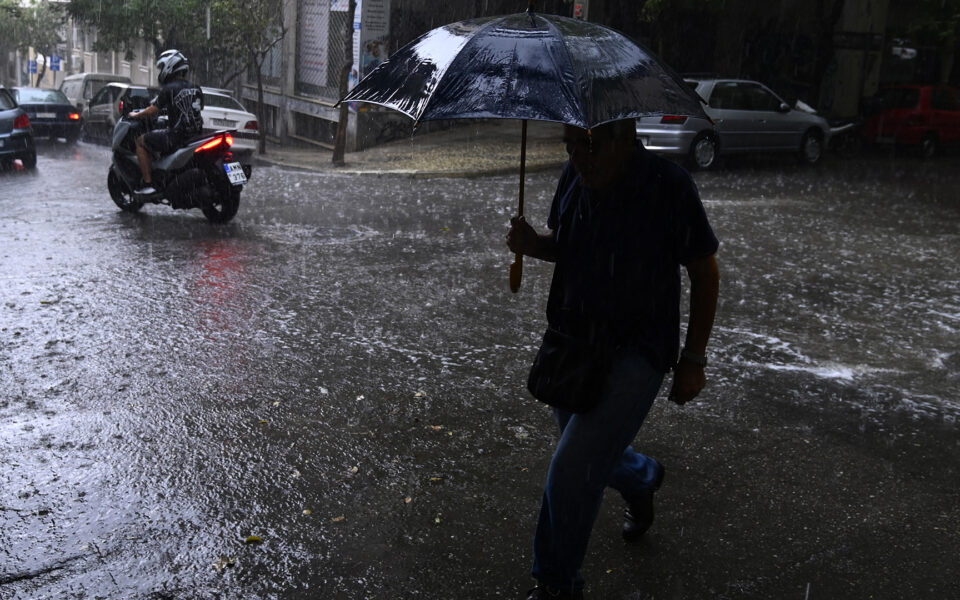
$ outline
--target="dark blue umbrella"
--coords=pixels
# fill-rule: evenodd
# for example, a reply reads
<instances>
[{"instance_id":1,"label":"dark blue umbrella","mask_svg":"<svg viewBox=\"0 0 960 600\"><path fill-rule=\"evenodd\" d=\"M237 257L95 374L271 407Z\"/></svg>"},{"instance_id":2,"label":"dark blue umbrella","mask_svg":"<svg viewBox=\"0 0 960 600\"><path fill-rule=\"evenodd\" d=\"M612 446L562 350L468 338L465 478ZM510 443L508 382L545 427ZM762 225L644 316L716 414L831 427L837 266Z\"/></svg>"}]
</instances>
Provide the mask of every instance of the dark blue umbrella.
<instances>
[{"instance_id":1,"label":"dark blue umbrella","mask_svg":"<svg viewBox=\"0 0 960 600\"><path fill-rule=\"evenodd\" d=\"M506 118L523 120L520 171L519 215L523 215L523 186L525 162L526 119L563 123L589 129L610 121L669 113L706 118L698 96L678 75L638 44L615 30L590 22L533 12L532 7L524 13L468 20L437 27L397 51L361 81L341 102L363 101L396 109L417 121L470 118ZM522 262L520 254L511 269L511 290L519 289Z\"/></svg>"}]
</instances>

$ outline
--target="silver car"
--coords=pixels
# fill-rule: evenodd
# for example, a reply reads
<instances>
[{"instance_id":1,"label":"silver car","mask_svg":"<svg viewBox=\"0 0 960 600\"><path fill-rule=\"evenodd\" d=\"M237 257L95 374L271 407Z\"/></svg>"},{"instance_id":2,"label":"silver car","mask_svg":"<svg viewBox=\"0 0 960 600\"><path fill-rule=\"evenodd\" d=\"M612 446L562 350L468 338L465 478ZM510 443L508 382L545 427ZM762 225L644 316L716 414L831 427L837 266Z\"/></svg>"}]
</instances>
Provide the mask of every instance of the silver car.
<instances>
[{"instance_id":1,"label":"silver car","mask_svg":"<svg viewBox=\"0 0 960 600\"><path fill-rule=\"evenodd\" d=\"M759 82L746 80L709 78L711 79L685 79L696 91L704 101L704 110L714 123L705 119L671 115L637 118L636 135L647 149L660 154L686 157L693 168L708 169L715 165L719 156L740 153L758 153L783 152L796 153L801 161L813 165L820 160L830 136L830 127L827 121L805 105L798 103L798 108L792 108L771 90Z\"/></svg>"}]
</instances>

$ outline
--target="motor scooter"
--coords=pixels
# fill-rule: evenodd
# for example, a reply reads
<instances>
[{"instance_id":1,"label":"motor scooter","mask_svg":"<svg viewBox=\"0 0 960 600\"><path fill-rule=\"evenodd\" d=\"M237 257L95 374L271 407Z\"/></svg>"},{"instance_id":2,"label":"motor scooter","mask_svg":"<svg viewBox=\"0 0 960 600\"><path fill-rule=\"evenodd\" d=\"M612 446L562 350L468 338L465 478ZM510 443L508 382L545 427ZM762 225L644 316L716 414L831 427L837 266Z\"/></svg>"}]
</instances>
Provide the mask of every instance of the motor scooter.
<instances>
[{"instance_id":1,"label":"motor scooter","mask_svg":"<svg viewBox=\"0 0 960 600\"><path fill-rule=\"evenodd\" d=\"M114 128L112 143L113 157L108 173L107 184L111 198L120 209L127 212L138 212L145 203L163 204L175 209L200 209L211 223L225 223L231 220L238 211L241 192L250 175L250 167L235 161L231 149L235 130L223 130L205 133L185 141L184 145L168 155L156 157L152 165L152 184L157 193L146 195L136 193L141 176L136 150L136 139L143 134L162 125L165 118L146 120L130 118L128 106Z\"/></svg>"}]
</instances>

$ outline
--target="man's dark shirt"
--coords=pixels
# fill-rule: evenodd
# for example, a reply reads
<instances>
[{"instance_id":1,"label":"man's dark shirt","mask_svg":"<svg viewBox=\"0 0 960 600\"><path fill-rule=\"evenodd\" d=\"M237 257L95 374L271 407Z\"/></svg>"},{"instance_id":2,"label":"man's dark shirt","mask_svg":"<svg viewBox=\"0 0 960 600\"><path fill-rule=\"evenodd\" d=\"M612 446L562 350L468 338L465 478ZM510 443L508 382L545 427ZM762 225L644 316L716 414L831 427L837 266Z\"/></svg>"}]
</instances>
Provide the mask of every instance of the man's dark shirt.
<instances>
[{"instance_id":1,"label":"man's dark shirt","mask_svg":"<svg viewBox=\"0 0 960 600\"><path fill-rule=\"evenodd\" d=\"M559 300L564 314L606 327L616 343L635 347L659 370L666 372L675 365L679 349L680 296L681 292L680 266L715 253L719 244L708 222L697 188L687 172L673 163L651 153L638 144L633 163L611 191L602 196L580 185L579 177L569 162L564 170L550 211L548 227L556 232L558 253L551 296ZM547 316L553 325L561 313L555 312Z\"/></svg>"},{"instance_id":2,"label":"man's dark shirt","mask_svg":"<svg viewBox=\"0 0 960 600\"><path fill-rule=\"evenodd\" d=\"M203 95L200 87L183 79L176 79L164 85L156 100L156 104L161 110L166 109L168 120L168 130L182 137L200 134L202 130L202 116L200 112L204 105Z\"/></svg>"}]
</instances>

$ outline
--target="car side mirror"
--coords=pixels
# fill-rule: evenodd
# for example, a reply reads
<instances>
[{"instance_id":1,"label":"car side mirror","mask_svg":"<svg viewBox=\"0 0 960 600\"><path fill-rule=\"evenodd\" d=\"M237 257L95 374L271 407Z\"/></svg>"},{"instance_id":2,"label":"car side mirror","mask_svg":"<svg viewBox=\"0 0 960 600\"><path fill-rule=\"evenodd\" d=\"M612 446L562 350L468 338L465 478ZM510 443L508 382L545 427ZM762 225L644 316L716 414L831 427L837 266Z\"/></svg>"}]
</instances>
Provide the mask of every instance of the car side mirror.
<instances>
[{"instance_id":1,"label":"car side mirror","mask_svg":"<svg viewBox=\"0 0 960 600\"><path fill-rule=\"evenodd\" d=\"M791 108L790 107L787 103L781 102L781 103L778 108L779 113L786 113L790 112Z\"/></svg>"}]
</instances>

